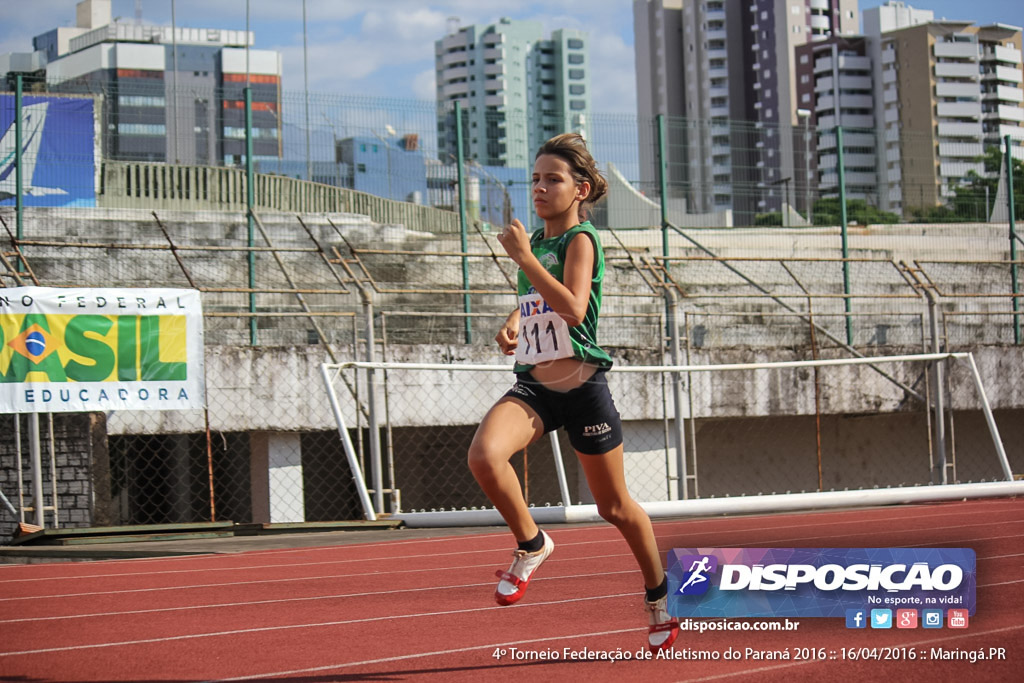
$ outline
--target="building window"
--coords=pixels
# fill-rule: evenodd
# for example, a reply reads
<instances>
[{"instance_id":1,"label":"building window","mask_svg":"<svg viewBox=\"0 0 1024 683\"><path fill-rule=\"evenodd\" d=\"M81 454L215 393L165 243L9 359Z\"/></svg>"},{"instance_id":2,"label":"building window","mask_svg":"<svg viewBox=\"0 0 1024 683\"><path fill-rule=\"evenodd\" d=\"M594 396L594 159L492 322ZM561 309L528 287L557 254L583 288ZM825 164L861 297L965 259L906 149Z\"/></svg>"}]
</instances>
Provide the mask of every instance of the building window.
<instances>
[{"instance_id":1,"label":"building window","mask_svg":"<svg viewBox=\"0 0 1024 683\"><path fill-rule=\"evenodd\" d=\"M122 95L118 97L118 104L122 106L149 107L165 107L165 97L132 96Z\"/></svg>"},{"instance_id":2,"label":"building window","mask_svg":"<svg viewBox=\"0 0 1024 683\"><path fill-rule=\"evenodd\" d=\"M584 64L584 55L576 53L568 54L568 64Z\"/></svg>"},{"instance_id":3,"label":"building window","mask_svg":"<svg viewBox=\"0 0 1024 683\"><path fill-rule=\"evenodd\" d=\"M584 47L584 43L581 39L575 38L570 38L567 42L567 46L571 49L581 49Z\"/></svg>"},{"instance_id":4,"label":"building window","mask_svg":"<svg viewBox=\"0 0 1024 683\"><path fill-rule=\"evenodd\" d=\"M574 84L569 86L569 94L574 95L583 95L585 92L585 87L582 85L578 85Z\"/></svg>"},{"instance_id":5,"label":"building window","mask_svg":"<svg viewBox=\"0 0 1024 683\"><path fill-rule=\"evenodd\" d=\"M580 100L570 100L570 109L574 111L580 111L585 109L586 105L584 101Z\"/></svg>"},{"instance_id":6,"label":"building window","mask_svg":"<svg viewBox=\"0 0 1024 683\"><path fill-rule=\"evenodd\" d=\"M122 123L117 125L118 134L123 135L150 136L166 136L166 127L162 124L132 124Z\"/></svg>"},{"instance_id":7,"label":"building window","mask_svg":"<svg viewBox=\"0 0 1024 683\"><path fill-rule=\"evenodd\" d=\"M569 78L573 80L582 80L585 76L585 71L582 69L569 69L568 74Z\"/></svg>"}]
</instances>

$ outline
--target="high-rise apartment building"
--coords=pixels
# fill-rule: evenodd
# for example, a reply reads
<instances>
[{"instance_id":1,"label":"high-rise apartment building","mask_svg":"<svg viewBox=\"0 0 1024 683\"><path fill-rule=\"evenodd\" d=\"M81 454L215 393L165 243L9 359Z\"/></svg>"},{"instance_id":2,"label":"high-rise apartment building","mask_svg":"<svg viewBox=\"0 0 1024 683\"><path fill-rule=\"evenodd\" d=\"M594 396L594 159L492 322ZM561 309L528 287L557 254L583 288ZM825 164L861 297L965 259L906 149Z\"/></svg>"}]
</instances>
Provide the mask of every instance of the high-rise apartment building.
<instances>
[{"instance_id":1,"label":"high-rise apartment building","mask_svg":"<svg viewBox=\"0 0 1024 683\"><path fill-rule=\"evenodd\" d=\"M980 159L986 147L1001 146L1005 135L1018 143L1013 152L1019 156L1024 135L1024 79L1022 75L1021 28L1004 25L976 26L966 21L932 21L885 31L886 24L872 16L865 26L876 32L868 38L877 40L881 78L878 86L882 94L884 158L881 162L880 206L904 214L915 209L925 210L944 204L953 194L953 188L966 182L970 174L984 175L986 171Z\"/></svg>"},{"instance_id":2,"label":"high-rise apartment building","mask_svg":"<svg viewBox=\"0 0 1024 683\"><path fill-rule=\"evenodd\" d=\"M640 163L642 184L656 182L656 146L645 138L645 121L660 114L671 117L668 142L670 192L685 193L691 213L733 208L738 222L751 220L757 212L780 209L786 184L793 181L794 149L794 124L798 122L793 48L806 42L857 32L857 0L634 0L634 25L638 88L638 113L641 118Z\"/></svg>"},{"instance_id":3,"label":"high-rise apartment building","mask_svg":"<svg viewBox=\"0 0 1024 683\"><path fill-rule=\"evenodd\" d=\"M882 35L891 31L930 23L935 18L932 10L920 10L907 6L904 2L891 0L883 5L865 10L863 16L868 55L872 62L873 86L875 93L875 118L877 129L877 149L878 161L876 167L878 182L877 202L880 210L901 213L903 204L901 174L901 144L899 108L899 93L893 47L889 46L884 56L882 50Z\"/></svg>"},{"instance_id":4,"label":"high-rise apartment building","mask_svg":"<svg viewBox=\"0 0 1024 683\"><path fill-rule=\"evenodd\" d=\"M547 139L557 134L570 131L585 133L590 111L589 74L589 41L586 32L567 29L554 30L549 38L543 38L541 23L503 19L493 24L449 28L449 33L435 43L435 59L437 100L441 110L438 119L438 144L441 161L450 162L456 153L456 131L453 105L458 102L463 114L463 149L467 157L483 165L531 168L535 151Z\"/></svg>"},{"instance_id":5,"label":"high-rise apartment building","mask_svg":"<svg viewBox=\"0 0 1024 683\"><path fill-rule=\"evenodd\" d=\"M245 157L244 87L250 86L253 103L254 157L279 157L281 153L281 57L276 51L247 49L253 35L244 31L166 27L112 21L110 0L82 0L77 6L77 26L56 28L33 39L32 63L45 68L46 88L52 92L92 93L102 95L102 153L108 159L204 164L240 163ZM27 61L7 59L7 65Z\"/></svg>"},{"instance_id":6,"label":"high-rise apartment building","mask_svg":"<svg viewBox=\"0 0 1024 683\"><path fill-rule=\"evenodd\" d=\"M878 186L875 100L871 60L867 53L867 42L863 36L839 36L805 44L796 48L796 81L798 109L807 116L806 130L802 121L798 133L802 140L804 132L817 131L814 140L804 139L803 149L796 145L795 153L798 162L794 168L797 190L796 204L802 212L820 196L838 196L839 137L835 129L842 127L843 160L846 198L861 199L875 206Z\"/></svg>"}]
</instances>

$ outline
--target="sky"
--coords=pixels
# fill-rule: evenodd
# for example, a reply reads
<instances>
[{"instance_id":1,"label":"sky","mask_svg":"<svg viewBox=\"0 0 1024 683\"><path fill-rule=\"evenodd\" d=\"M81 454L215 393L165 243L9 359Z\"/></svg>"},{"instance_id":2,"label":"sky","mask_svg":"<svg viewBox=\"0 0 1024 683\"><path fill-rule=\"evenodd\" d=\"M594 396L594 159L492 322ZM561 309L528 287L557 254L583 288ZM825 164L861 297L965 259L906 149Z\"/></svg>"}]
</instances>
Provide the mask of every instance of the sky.
<instances>
[{"instance_id":1,"label":"sky","mask_svg":"<svg viewBox=\"0 0 1024 683\"><path fill-rule=\"evenodd\" d=\"M582 29L590 34L592 112L635 114L636 98L631 0L446 0L438 3L424 0L306 0L305 39L309 73L304 73L303 0L173 0L175 22L179 27L245 29L247 20L255 36L255 48L280 51L283 59L283 86L286 91L302 91L307 77L309 92L383 97L434 101L434 42L445 35L453 20L463 26L492 23L503 17L541 22L545 35L558 28ZM0 0L0 53L31 51L31 38L58 26L74 26L76 0ZM938 18L1024 26L1024 3L1019 0L919 0L906 3L918 9L932 9ZM124 21L134 21L138 7L144 23L171 25L172 0L112 0L112 14ZM883 3L879 0L861 0L860 11Z\"/></svg>"}]
</instances>

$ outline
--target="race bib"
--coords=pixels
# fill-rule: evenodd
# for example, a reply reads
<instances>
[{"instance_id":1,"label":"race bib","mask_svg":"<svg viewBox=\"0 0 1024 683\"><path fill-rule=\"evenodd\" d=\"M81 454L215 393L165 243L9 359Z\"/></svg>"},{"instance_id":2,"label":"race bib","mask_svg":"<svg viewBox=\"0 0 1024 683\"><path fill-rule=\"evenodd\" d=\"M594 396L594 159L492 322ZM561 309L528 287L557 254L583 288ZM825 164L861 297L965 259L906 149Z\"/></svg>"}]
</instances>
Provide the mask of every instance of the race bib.
<instances>
[{"instance_id":1,"label":"race bib","mask_svg":"<svg viewBox=\"0 0 1024 683\"><path fill-rule=\"evenodd\" d=\"M524 295L519 297L520 309L520 326L515 358L521 364L533 365L547 361L574 356L568 325L543 299L538 293Z\"/></svg>"}]
</instances>

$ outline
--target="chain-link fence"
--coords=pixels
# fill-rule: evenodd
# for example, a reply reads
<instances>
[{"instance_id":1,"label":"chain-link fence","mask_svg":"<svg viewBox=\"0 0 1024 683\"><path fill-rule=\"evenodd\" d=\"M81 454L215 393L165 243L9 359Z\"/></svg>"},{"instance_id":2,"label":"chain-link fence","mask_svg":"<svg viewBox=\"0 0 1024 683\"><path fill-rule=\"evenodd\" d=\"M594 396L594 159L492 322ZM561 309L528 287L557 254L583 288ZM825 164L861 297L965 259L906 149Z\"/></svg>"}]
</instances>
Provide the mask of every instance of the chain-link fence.
<instances>
[{"instance_id":1,"label":"chain-link fence","mask_svg":"<svg viewBox=\"0 0 1024 683\"><path fill-rule=\"evenodd\" d=\"M455 104L282 90L278 81L208 85L155 79L128 72L110 80L25 81L20 98L21 126L16 126L17 93L0 93L0 124L6 149L0 204L15 204L14 156L18 156L25 206L220 209L246 205L247 140L251 140L256 204L266 210L335 211L370 198L374 211L386 211L382 198L404 203L408 215L414 206L459 212L459 186L469 217L498 226L513 216L536 223L529 200L533 152L549 136L569 129L583 132L613 187L600 222L614 228L648 227L666 220L680 226L818 226L915 224L1007 222L1012 180L1015 219L1024 219L1024 153L1020 137L1004 138L989 132L941 138L933 131L824 126L805 118L774 123L664 117L647 121L630 115L593 113L585 118L460 109L462 139L456 140Z\"/></svg>"},{"instance_id":2,"label":"chain-link fence","mask_svg":"<svg viewBox=\"0 0 1024 683\"><path fill-rule=\"evenodd\" d=\"M379 226L351 215L255 216L262 244L252 251L244 246L245 217L124 210L72 222L43 208L27 214L36 239L14 240L31 274L5 273L25 284L86 285L93 283L199 288L205 304L207 411L55 415L56 488L61 525L148 524L205 521L315 521L364 516L357 488L320 376L321 362L376 361L464 364L494 363L493 332L514 305L511 264L488 233L474 232L461 252L455 236ZM676 320L681 360L694 365L930 351L976 350L1013 468L1019 469L1021 455L1014 434L1023 400L1012 370L1020 365L1020 347L1012 345L1014 317L1004 290L989 284L993 272L1007 274L1007 264L914 260L913 240L903 237L909 261L750 257L706 230L698 236L726 256L660 257L661 231L603 231L608 264L601 337L621 367L668 363L670 319ZM826 375L815 385L812 369L787 370L765 380L726 374L703 388L696 373L682 384L688 406L684 431L692 497L817 490L817 457L821 456L823 488L929 482L935 456L934 415L921 364L903 369L903 402L876 391L862 376ZM375 497L372 453L382 453L379 476L384 511L485 506L465 464L465 453L478 420L512 381L507 370L475 383L388 370L379 374L371 412L367 378L347 369L338 386L357 463ZM626 422L630 484L638 498L656 500L678 496L673 385L668 374L644 378L612 373L612 389ZM1000 477L971 385L960 378L946 403L952 482ZM563 502L549 440L542 440L514 459L532 504ZM27 427L22 416L19 443L4 439L3 488L9 498L31 507ZM571 502L587 501L586 488L568 442L559 437ZM851 313L844 312L843 263L851 265L859 285ZM43 467L45 506L52 506L51 474ZM844 451L869 434L886 435L857 446L856 457ZM846 321L852 321L853 345L846 344ZM921 239L920 249L930 254L931 239ZM250 252L256 267L247 287ZM22 452L20 488L15 452ZM43 453L51 441L43 429Z\"/></svg>"},{"instance_id":3,"label":"chain-link fence","mask_svg":"<svg viewBox=\"0 0 1024 683\"><path fill-rule=\"evenodd\" d=\"M495 165L501 158L468 159L460 172L436 142L438 120L450 114L430 103L313 96L308 126L293 114L306 106L293 92L253 111L257 139L252 202L235 120L208 113L240 100L231 93L188 91L209 131L197 147L166 141L167 91L116 92L81 83L79 93L26 92L22 130L62 131L22 150L20 203L9 175L0 194L0 282L5 286L189 287L202 292L208 410L52 416L39 431L45 512L63 525L155 524L215 520L267 522L356 518L363 515L356 484L320 379L320 363L354 361L492 363L494 330L514 306L514 268L493 237L491 224L529 215L529 169ZM729 201L743 196L749 219L716 198L716 180L700 186L683 158L704 128L686 121L649 122L597 114L586 124L588 138L612 185L595 214L608 261L600 339L621 367L668 363L674 324L685 362L698 364L975 350L1014 469L1020 469L1019 438L1012 438L1024 400L1014 379L1022 359L1014 225L1006 216L995 222L943 223L935 216L857 214L860 198L847 195L847 225L829 217L822 153L814 155L809 185L736 177ZM754 396L740 390L761 381L739 375L706 391L730 400L695 408L685 424L693 496L817 489L816 467L781 467L787 435L821 446L824 488L927 481L920 464L935 456L933 405L870 400L859 377L838 379L828 390L862 397L853 406L825 397L820 411L809 413L807 376L797 391L784 372ZM410 404L410 386L437 381L383 373L371 420L368 381L349 369L340 376L354 451L372 489L372 451L383 453L379 481L387 510L484 506L463 460L476 423L512 379L503 373L477 387L440 384ZM678 495L678 465L672 449L673 387L666 375L639 380L613 372L612 389L627 424L631 486L646 501ZM0 510L3 535L33 502L28 418L0 415L0 488L16 510ZM977 401L945 402L959 481L996 477L987 456L960 456L988 439L975 428ZM549 441L543 440L514 459L531 502L540 505L562 502ZM737 122L723 140L718 122L706 126L714 150L726 145L752 170L769 133ZM839 459L836 450L877 429L892 436L894 468L883 458ZM572 501L585 500L579 471L564 438L561 442ZM993 184L986 217L999 207L998 172L987 167L980 175ZM14 97L0 94L0 129L10 131ZM790 195L775 227L735 227L762 222ZM803 131L779 129L771 137L804 145ZM666 140L664 198L656 172L662 139ZM460 184L468 201L464 217L457 210ZM14 351L3 347L0 374ZM948 191L937 206L956 206Z\"/></svg>"},{"instance_id":4,"label":"chain-link fence","mask_svg":"<svg viewBox=\"0 0 1024 683\"><path fill-rule=\"evenodd\" d=\"M692 354L698 361L677 371L635 365L614 368L607 379L624 423L626 482L635 499L646 501L887 487L1005 479L1011 467L1003 442L1012 444L1019 429L1006 414L1003 434L990 428L984 376L998 386L997 371L984 356L977 377L970 358L938 355L715 365L703 354ZM329 366L327 376L338 398L339 428L349 428L362 408L381 403L386 424L382 441L359 461L359 472L377 472L393 497L368 500L375 513L394 511L398 499L402 511L477 510L490 505L467 471L463 457L472 436L474 418L494 403L507 387L509 366L398 362ZM514 460L530 505L545 506L593 502L571 446L560 432L557 450L544 438ZM343 388L361 383L364 399L357 401ZM1012 460L1019 466L1023 454L1011 446ZM559 487L559 465L565 472L564 490ZM933 391L941 385L942 401Z\"/></svg>"}]
</instances>

